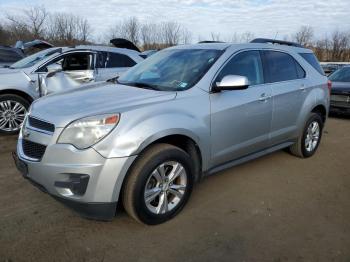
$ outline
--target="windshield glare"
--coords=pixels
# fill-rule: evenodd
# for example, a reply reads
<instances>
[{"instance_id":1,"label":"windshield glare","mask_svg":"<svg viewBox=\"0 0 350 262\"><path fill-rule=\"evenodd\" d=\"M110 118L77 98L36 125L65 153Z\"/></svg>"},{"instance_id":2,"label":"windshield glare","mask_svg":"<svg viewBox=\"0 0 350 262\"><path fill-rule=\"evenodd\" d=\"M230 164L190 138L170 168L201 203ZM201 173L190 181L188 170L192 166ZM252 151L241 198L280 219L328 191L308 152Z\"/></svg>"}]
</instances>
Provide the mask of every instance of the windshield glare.
<instances>
[{"instance_id":1,"label":"windshield glare","mask_svg":"<svg viewBox=\"0 0 350 262\"><path fill-rule=\"evenodd\" d=\"M191 88L194 85L199 81L215 62L222 52L221 50L203 49L172 49L161 51L148 58L131 69L121 77L118 80L119 83L133 86L148 88L152 88L163 91L179 91Z\"/></svg>"},{"instance_id":2,"label":"windshield glare","mask_svg":"<svg viewBox=\"0 0 350 262\"><path fill-rule=\"evenodd\" d=\"M38 62L49 56L50 56L55 53L60 52L61 48L50 48L36 53L27 57L24 58L11 65L10 68L15 69L29 68L30 67L34 65Z\"/></svg>"},{"instance_id":3,"label":"windshield glare","mask_svg":"<svg viewBox=\"0 0 350 262\"><path fill-rule=\"evenodd\" d=\"M330 80L336 82L350 82L350 67L345 67L336 71L332 74L329 77Z\"/></svg>"}]
</instances>

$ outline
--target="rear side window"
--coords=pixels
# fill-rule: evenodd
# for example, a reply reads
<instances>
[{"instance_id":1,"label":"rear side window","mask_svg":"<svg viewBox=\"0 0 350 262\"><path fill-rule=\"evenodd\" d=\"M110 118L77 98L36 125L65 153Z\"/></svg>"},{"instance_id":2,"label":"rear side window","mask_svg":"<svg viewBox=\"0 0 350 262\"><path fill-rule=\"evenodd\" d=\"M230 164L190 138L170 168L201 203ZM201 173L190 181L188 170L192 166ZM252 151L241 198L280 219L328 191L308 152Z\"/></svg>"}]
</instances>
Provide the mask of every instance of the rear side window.
<instances>
[{"instance_id":1,"label":"rear side window","mask_svg":"<svg viewBox=\"0 0 350 262\"><path fill-rule=\"evenodd\" d=\"M313 53L299 53L308 63L322 75L326 75L325 74L316 57Z\"/></svg>"},{"instance_id":2,"label":"rear side window","mask_svg":"<svg viewBox=\"0 0 350 262\"><path fill-rule=\"evenodd\" d=\"M18 54L17 52L10 50L0 49L0 62L11 63L13 63L23 58L23 57Z\"/></svg>"},{"instance_id":3,"label":"rear side window","mask_svg":"<svg viewBox=\"0 0 350 262\"><path fill-rule=\"evenodd\" d=\"M267 83L286 81L304 78L305 76L305 72L303 68L299 64L291 55L282 52L276 51L264 51L265 71L266 76L265 77Z\"/></svg>"},{"instance_id":4,"label":"rear side window","mask_svg":"<svg viewBox=\"0 0 350 262\"><path fill-rule=\"evenodd\" d=\"M124 67L131 67L135 65L137 63L134 61L129 57L125 55L116 53L109 53L107 60L106 66L107 68Z\"/></svg>"}]
</instances>

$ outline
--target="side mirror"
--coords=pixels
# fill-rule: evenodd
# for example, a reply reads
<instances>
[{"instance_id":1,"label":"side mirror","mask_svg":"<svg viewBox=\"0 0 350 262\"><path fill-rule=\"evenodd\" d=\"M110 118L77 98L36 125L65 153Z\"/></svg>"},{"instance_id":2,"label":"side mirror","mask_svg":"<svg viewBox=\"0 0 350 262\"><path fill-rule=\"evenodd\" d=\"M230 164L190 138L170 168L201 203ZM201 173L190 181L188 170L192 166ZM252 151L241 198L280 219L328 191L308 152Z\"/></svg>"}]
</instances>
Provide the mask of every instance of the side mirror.
<instances>
[{"instance_id":1,"label":"side mirror","mask_svg":"<svg viewBox=\"0 0 350 262\"><path fill-rule=\"evenodd\" d=\"M51 77L52 76L57 72L63 71L62 70L62 66L56 63L52 63L54 64L51 64L46 67L48 72L47 77Z\"/></svg>"},{"instance_id":2,"label":"side mirror","mask_svg":"<svg viewBox=\"0 0 350 262\"><path fill-rule=\"evenodd\" d=\"M226 75L221 81L221 82L216 83L213 88L213 91L218 92L219 92L222 90L240 90L247 89L249 85L249 81L247 77L243 76L235 75Z\"/></svg>"}]
</instances>

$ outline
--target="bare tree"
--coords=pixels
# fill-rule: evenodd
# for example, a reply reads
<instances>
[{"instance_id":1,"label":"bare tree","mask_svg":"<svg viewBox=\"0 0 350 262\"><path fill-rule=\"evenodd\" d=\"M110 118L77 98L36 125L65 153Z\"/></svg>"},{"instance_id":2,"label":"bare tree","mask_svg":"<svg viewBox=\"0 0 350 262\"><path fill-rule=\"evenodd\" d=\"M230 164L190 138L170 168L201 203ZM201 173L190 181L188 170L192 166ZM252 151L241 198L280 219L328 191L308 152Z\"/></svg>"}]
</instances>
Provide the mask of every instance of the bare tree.
<instances>
[{"instance_id":1,"label":"bare tree","mask_svg":"<svg viewBox=\"0 0 350 262\"><path fill-rule=\"evenodd\" d=\"M309 26L302 26L297 33L293 37L296 42L304 46L311 46L314 34L313 28Z\"/></svg>"},{"instance_id":2,"label":"bare tree","mask_svg":"<svg viewBox=\"0 0 350 262\"><path fill-rule=\"evenodd\" d=\"M83 18L76 16L72 14L62 13L57 13L50 15L50 22L47 29L47 34L49 39L53 42L60 45L84 44L88 42L88 38L90 34L90 26L87 20Z\"/></svg>"},{"instance_id":3,"label":"bare tree","mask_svg":"<svg viewBox=\"0 0 350 262\"><path fill-rule=\"evenodd\" d=\"M344 60L345 57L344 57L346 53L349 48L349 36L345 33L337 30L333 32L332 37L332 60L335 61L339 61Z\"/></svg>"},{"instance_id":4,"label":"bare tree","mask_svg":"<svg viewBox=\"0 0 350 262\"><path fill-rule=\"evenodd\" d=\"M22 10L22 14L15 15L11 14L7 14L6 17L9 22L9 26L14 34L18 39L36 38L45 38L45 22L47 19L48 13L43 6L36 6L28 9Z\"/></svg>"}]
</instances>

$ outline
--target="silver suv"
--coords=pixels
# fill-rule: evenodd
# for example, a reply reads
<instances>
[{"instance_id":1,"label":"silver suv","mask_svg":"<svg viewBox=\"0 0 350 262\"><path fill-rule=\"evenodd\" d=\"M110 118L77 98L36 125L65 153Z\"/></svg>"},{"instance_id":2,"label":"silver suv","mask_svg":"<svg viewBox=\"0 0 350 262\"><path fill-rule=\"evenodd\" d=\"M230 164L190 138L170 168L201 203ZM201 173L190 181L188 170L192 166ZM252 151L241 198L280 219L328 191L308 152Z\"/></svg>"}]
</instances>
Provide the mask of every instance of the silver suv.
<instances>
[{"instance_id":1,"label":"silver suv","mask_svg":"<svg viewBox=\"0 0 350 262\"><path fill-rule=\"evenodd\" d=\"M194 183L204 176L284 148L289 148L292 154L304 158L312 156L318 148L329 107L329 88L326 77L318 70L319 64L308 61L317 61L312 52L295 44L258 39L252 43L242 44L215 43L179 46L160 51L134 67L113 83L105 83L100 87L86 89L82 88L42 98L34 102L19 136L17 152L14 156L17 167L25 177L45 191L90 218L109 220L115 215L118 201L122 202L127 212L138 221L148 224L157 224L167 221L179 213L189 199Z\"/></svg>"}]
</instances>

